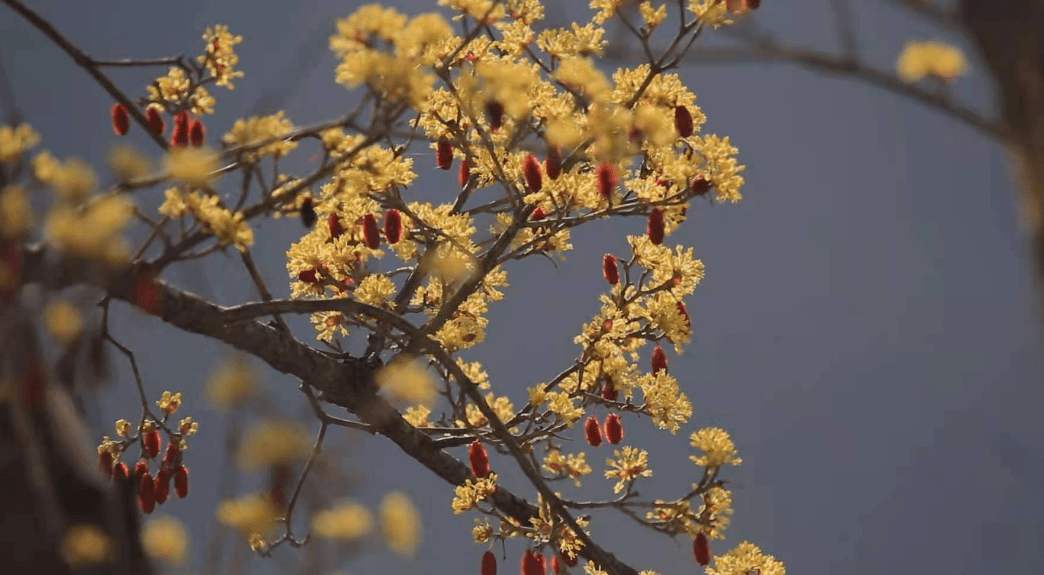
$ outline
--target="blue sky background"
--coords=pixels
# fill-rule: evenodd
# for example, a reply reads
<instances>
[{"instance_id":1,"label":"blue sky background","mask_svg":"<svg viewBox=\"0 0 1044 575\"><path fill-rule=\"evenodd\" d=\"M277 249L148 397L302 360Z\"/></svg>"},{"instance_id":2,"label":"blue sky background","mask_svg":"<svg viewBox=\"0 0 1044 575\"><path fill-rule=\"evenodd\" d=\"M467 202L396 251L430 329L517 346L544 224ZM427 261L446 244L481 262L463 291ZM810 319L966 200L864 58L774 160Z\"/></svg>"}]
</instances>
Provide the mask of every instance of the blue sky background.
<instances>
[{"instance_id":1,"label":"blue sky background","mask_svg":"<svg viewBox=\"0 0 1044 575\"><path fill-rule=\"evenodd\" d=\"M647 420L625 419L628 442L649 447L655 475L641 491L648 496L673 496L698 477L688 458L687 433L702 426L723 426L731 432L745 464L729 471L736 503L727 547L747 538L786 563L791 574L1044 573L1044 438L1041 317L1025 239L1018 233L1008 168L1001 147L937 112L856 81L828 78L783 65L703 65L680 70L708 118L705 131L731 136L747 168L744 203L714 207L695 201L687 225L669 240L695 246L708 271L691 302L696 338L682 358L669 352L671 367L696 409L686 432L673 437L654 430ZM334 57L324 48L335 19L352 13L356 3L309 0L298 3L188 0L174 4L126 0L98 3L39 0L31 4L74 42L98 59L199 53L203 28L225 22L245 38L238 50L245 75L232 93L216 88L217 114L205 119L213 142L240 116L283 109L300 126L342 114L351 98L333 79ZM568 263L556 269L540 258L510 268L508 298L491 307L487 342L465 356L483 362L496 389L522 403L526 387L555 375L578 355L572 337L597 309L602 253L626 251L625 234L642 233L643 220L593 224L575 234ZM100 167L115 138L109 125L110 98L49 41L4 7L0 9L0 53L23 113L55 155L80 155ZM157 397L165 388L185 392L184 410L203 426L188 456L193 475L192 496L160 508L193 525L194 561L184 571L198 573L217 495L226 417L210 410L200 395L204 381L226 352L222 345L167 328L150 318L120 309L116 336L137 349L147 388ZM427 526L416 561L401 560L377 545L342 566L348 574L475 572L483 548L470 543L471 516L450 514L451 489L381 438L352 437L345 465L361 480L351 493L371 504L392 487L412 493ZM598 516L592 534L632 565L666 574L696 571L688 542L655 537L619 515ZM874 65L889 68L906 40L941 36L888 3L855 1L862 53ZM756 19L789 41L826 50L837 45L828 1L766 2ZM256 298L238 259L219 256L172 270L165 278L226 304ZM283 219L257 225L254 255L276 296L289 295L283 253L302 231L297 221ZM119 356L113 355L116 380L99 402L98 434L109 433L113 419L137 415L132 377ZM455 188L454 174L439 172L426 149L417 147L418 182L405 197L439 199ZM957 96L977 109L992 110L989 86L973 58L971 76L956 82ZM292 413L305 410L295 380L267 371L264 384ZM609 496L610 483L599 478L607 450L588 453L595 473L585 481L585 497ZM152 75L138 70L112 70L111 78L136 97ZM551 9L548 16L584 18L586 2ZM281 565L252 557L243 572L277 573ZM433 9L434 1L392 2L410 15ZM504 483L526 497L533 492L508 471ZM522 547L513 541L504 569L514 569ZM299 550L279 551L284 566L298 564ZM259 479L247 477L235 489L243 494ZM151 150L136 126L130 140ZM302 173L311 148L296 151Z\"/></svg>"}]
</instances>

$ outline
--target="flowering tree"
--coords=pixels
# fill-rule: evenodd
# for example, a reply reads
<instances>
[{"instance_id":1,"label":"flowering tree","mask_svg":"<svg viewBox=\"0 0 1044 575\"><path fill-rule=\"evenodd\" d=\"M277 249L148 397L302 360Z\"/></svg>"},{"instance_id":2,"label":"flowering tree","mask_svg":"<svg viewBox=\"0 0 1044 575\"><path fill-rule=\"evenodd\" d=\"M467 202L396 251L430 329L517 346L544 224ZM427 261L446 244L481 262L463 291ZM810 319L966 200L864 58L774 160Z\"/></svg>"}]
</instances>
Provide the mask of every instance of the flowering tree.
<instances>
[{"instance_id":1,"label":"flowering tree","mask_svg":"<svg viewBox=\"0 0 1044 575\"><path fill-rule=\"evenodd\" d=\"M132 500L146 516L173 499L189 497L193 446L200 423L181 413L181 393L147 389L132 345L117 340L107 327L113 302L125 302L178 329L221 341L297 380L319 428L313 438L301 423L271 419L243 432L240 467L271 470L267 489L229 498L217 508L218 521L241 532L241 544L264 556L280 545L308 548L324 539L354 542L373 528L370 510L350 500L310 504L308 536L294 531L294 514L305 485L319 473L337 473L320 462L331 425L380 434L456 489L446 512L474 514L473 540L489 550L476 561L484 575L497 571L493 543L507 542L525 575L569 570L582 562L585 573L636 574L644 558L633 549L618 557L590 537L585 510L607 507L653 531L691 540L695 560L713 574L782 574L782 564L747 541L713 555L711 541L723 539L732 511L724 468L741 463L729 435L719 427L688 430L697 481L685 492L640 497L637 486L652 473L646 449L625 442L628 422L646 416L670 437L689 426L693 407L668 366L667 348L679 353L690 342L691 318L685 303L704 275L692 248L665 245L694 202L739 202L743 169L728 138L700 132L705 119L690 90L672 73L698 38L747 14L758 2L701 0L668 11L666 3L593 0L591 21L560 28L545 25L538 0L439 0L449 12L408 15L370 4L339 21L329 47L341 58L335 80L359 94L353 111L325 123L300 128L282 114L240 119L218 140L204 125L217 103L211 92L241 77L235 47L243 40L221 24L205 30L202 54L194 58L104 61L89 57L21 1L3 2L54 41L113 97L112 127L119 136L139 129L162 150L163 166L155 170L141 151L121 146L109 158L118 183L99 191L95 171L82 161L33 150L40 140L27 122L0 129L0 219L5 346L2 367L6 428L31 474L18 487L40 502L41 526L58 565L139 573L151 570L137 551L136 513L122 504ZM620 220L631 250L603 256L600 310L577 334L578 358L547 381L534 381L519 406L465 353L485 341L488 307L501 300L514 262L536 256L565 260L572 229L606 218ZM116 422L114 433L99 440L96 463L59 450L64 422L77 418L69 393L85 377L101 377L103 350L110 346L127 358L142 410ZM261 300L221 306L164 280L172 268L222 251L235 254L255 285ZM275 299L251 256L257 222L287 215L305 231L285 252L291 298ZM405 555L415 552L420 530L415 507L404 493L388 493L378 510L387 545ZM437 168L457 171L460 190L441 205L421 201L410 191L417 177L410 151L427 146ZM614 484L612 499L587 501L551 486L580 482L594 470L585 451L565 448L569 434L612 453L602 474ZM596 63L607 47L603 26L614 17L643 44L643 63L606 74ZM248 366L235 360L214 375L207 394L218 407L239 409L254 391ZM143 550L158 559L176 558L184 547L180 525L167 520L146 523ZM108 67L166 68L143 92L125 91L107 77ZM320 164L309 174L288 174L279 163L309 138L322 146ZM99 296L100 322L58 291L77 285ZM111 503L80 511L66 501L69 480ZM516 468L527 481L517 494L498 482L500 470ZM315 332L295 334L286 317L307 313ZM149 213L138 198L163 191L158 213ZM124 238L137 225L148 231L139 246Z\"/></svg>"}]
</instances>

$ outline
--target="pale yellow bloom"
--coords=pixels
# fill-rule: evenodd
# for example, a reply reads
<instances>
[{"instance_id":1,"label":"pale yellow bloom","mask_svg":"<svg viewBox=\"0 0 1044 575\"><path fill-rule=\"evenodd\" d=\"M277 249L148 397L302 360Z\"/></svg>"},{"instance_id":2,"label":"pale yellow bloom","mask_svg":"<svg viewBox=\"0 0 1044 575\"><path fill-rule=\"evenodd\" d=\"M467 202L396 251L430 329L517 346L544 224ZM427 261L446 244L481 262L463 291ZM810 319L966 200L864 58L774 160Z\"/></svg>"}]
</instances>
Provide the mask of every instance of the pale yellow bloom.
<instances>
[{"instance_id":1,"label":"pale yellow bloom","mask_svg":"<svg viewBox=\"0 0 1044 575\"><path fill-rule=\"evenodd\" d=\"M429 421L428 419L432 411L424 405L408 407L403 414L403 418L409 423L415 427L425 427L429 425Z\"/></svg>"},{"instance_id":2,"label":"pale yellow bloom","mask_svg":"<svg viewBox=\"0 0 1044 575\"><path fill-rule=\"evenodd\" d=\"M227 26L218 24L211 28L207 28L203 35L205 46L206 54L197 57L197 63L206 65L210 73L216 80L216 85L225 87L230 90L235 87L230 80L243 76L244 72L233 70L239 59L234 50L234 46L242 42L242 36L232 36Z\"/></svg>"},{"instance_id":3,"label":"pale yellow bloom","mask_svg":"<svg viewBox=\"0 0 1044 575\"><path fill-rule=\"evenodd\" d=\"M376 381L378 386L394 400L413 404L430 405L436 395L436 389L431 376L427 369L411 358L400 358L393 361L376 373Z\"/></svg>"},{"instance_id":4,"label":"pale yellow bloom","mask_svg":"<svg viewBox=\"0 0 1044 575\"><path fill-rule=\"evenodd\" d=\"M967 66L965 58L959 48L938 41L919 42L911 41L906 44L898 58L896 65L898 75L904 82L916 82L927 76L933 76L946 80L952 80L964 73Z\"/></svg>"},{"instance_id":5,"label":"pale yellow bloom","mask_svg":"<svg viewBox=\"0 0 1044 575\"><path fill-rule=\"evenodd\" d=\"M622 492L627 484L634 481L639 477L647 477L653 475L648 466L648 453L644 450L628 446L613 452L616 459L606 458L606 464L610 467L605 472L605 477L609 479L617 479L614 489L614 493Z\"/></svg>"},{"instance_id":6,"label":"pale yellow bloom","mask_svg":"<svg viewBox=\"0 0 1044 575\"><path fill-rule=\"evenodd\" d=\"M264 533L270 528L278 516L279 511L269 497L263 493L254 493L236 499L222 501L218 506L216 512L217 519L223 524L237 529L245 533Z\"/></svg>"},{"instance_id":7,"label":"pale yellow bloom","mask_svg":"<svg viewBox=\"0 0 1044 575\"><path fill-rule=\"evenodd\" d=\"M420 542L421 528L419 513L410 500L408 496L400 492L390 492L382 500L379 510L384 537L391 549L402 556L413 557Z\"/></svg>"},{"instance_id":8,"label":"pale yellow bloom","mask_svg":"<svg viewBox=\"0 0 1044 575\"><path fill-rule=\"evenodd\" d=\"M705 467L719 467L727 464L738 465L743 461L738 456L733 442L726 431L720 428L712 427L701 429L691 435L690 440L691 446L705 453L701 456L689 456L695 465Z\"/></svg>"},{"instance_id":9,"label":"pale yellow bloom","mask_svg":"<svg viewBox=\"0 0 1044 575\"><path fill-rule=\"evenodd\" d=\"M0 190L0 237L13 238L24 235L32 226L34 219L27 192L22 186L11 184Z\"/></svg>"},{"instance_id":10,"label":"pale yellow bloom","mask_svg":"<svg viewBox=\"0 0 1044 575\"><path fill-rule=\"evenodd\" d=\"M372 513L362 505L350 500L344 500L332 508L323 510L315 514L312 519L312 528L316 535L321 537L344 540L354 540L366 535L372 528L373 522Z\"/></svg>"},{"instance_id":11,"label":"pale yellow bloom","mask_svg":"<svg viewBox=\"0 0 1044 575\"><path fill-rule=\"evenodd\" d=\"M359 302L381 307L390 302L397 292L395 284L386 276L382 274L371 274L362 280L354 292L354 297Z\"/></svg>"},{"instance_id":12,"label":"pale yellow bloom","mask_svg":"<svg viewBox=\"0 0 1044 575\"><path fill-rule=\"evenodd\" d=\"M39 136L30 125L23 123L16 127L6 126L0 126L0 163L11 163L18 159L24 152L38 144L40 140Z\"/></svg>"},{"instance_id":13,"label":"pale yellow bloom","mask_svg":"<svg viewBox=\"0 0 1044 575\"><path fill-rule=\"evenodd\" d=\"M115 421L115 430L116 434L122 437L126 437L131 430L131 424L127 420L122 419Z\"/></svg>"},{"instance_id":14,"label":"pale yellow bloom","mask_svg":"<svg viewBox=\"0 0 1044 575\"><path fill-rule=\"evenodd\" d=\"M167 156L167 170L170 176L187 184L198 186L206 185L211 178L213 173L217 168L217 159L214 153L206 148L186 147L172 149Z\"/></svg>"},{"instance_id":15,"label":"pale yellow bloom","mask_svg":"<svg viewBox=\"0 0 1044 575\"><path fill-rule=\"evenodd\" d=\"M83 201L95 188L97 184L97 178L92 167L84 161L78 158L71 158L60 164L53 176L50 183L61 199L72 204L76 204Z\"/></svg>"},{"instance_id":16,"label":"pale yellow bloom","mask_svg":"<svg viewBox=\"0 0 1044 575\"><path fill-rule=\"evenodd\" d=\"M180 565L184 563L188 546L188 537L187 532L182 522L171 516L150 516L144 527L142 535L142 544L145 551L150 557L176 565Z\"/></svg>"},{"instance_id":17,"label":"pale yellow bloom","mask_svg":"<svg viewBox=\"0 0 1044 575\"><path fill-rule=\"evenodd\" d=\"M758 547L747 541L744 541L723 555L714 555L713 560L713 567L705 567L707 575L745 575L755 571L761 575L786 575L785 565L770 555L763 554Z\"/></svg>"},{"instance_id":18,"label":"pale yellow bloom","mask_svg":"<svg viewBox=\"0 0 1044 575\"><path fill-rule=\"evenodd\" d=\"M267 420L254 425L245 432L239 448L238 459L239 465L246 470L251 471L275 465L288 463L308 456L312 447L312 441L306 429L300 424L282 421Z\"/></svg>"},{"instance_id":19,"label":"pale yellow bloom","mask_svg":"<svg viewBox=\"0 0 1044 575\"><path fill-rule=\"evenodd\" d=\"M111 557L112 545L109 537L99 526L91 524L79 524L71 527L65 532L59 550L60 555L67 565L74 568L81 568L109 561Z\"/></svg>"},{"instance_id":20,"label":"pale yellow bloom","mask_svg":"<svg viewBox=\"0 0 1044 575\"><path fill-rule=\"evenodd\" d=\"M64 344L69 344L76 340L82 331L83 325L82 315L77 307L66 300L55 300L48 305L44 312L45 324L52 335L60 342Z\"/></svg>"},{"instance_id":21,"label":"pale yellow bloom","mask_svg":"<svg viewBox=\"0 0 1044 575\"><path fill-rule=\"evenodd\" d=\"M143 154L137 151L134 147L127 145L117 145L112 148L109 153L107 158L109 167L124 181L140 178L148 174L150 170L150 160Z\"/></svg>"},{"instance_id":22,"label":"pale yellow bloom","mask_svg":"<svg viewBox=\"0 0 1044 575\"><path fill-rule=\"evenodd\" d=\"M60 162L48 151L44 150L37 154L32 161L33 174L41 183L50 184L60 168Z\"/></svg>"},{"instance_id":23,"label":"pale yellow bloom","mask_svg":"<svg viewBox=\"0 0 1044 575\"><path fill-rule=\"evenodd\" d=\"M156 403L160 410L168 414L173 414L180 407L181 403L182 394L179 392L173 394L169 391L164 391L160 400L156 401Z\"/></svg>"},{"instance_id":24,"label":"pale yellow bloom","mask_svg":"<svg viewBox=\"0 0 1044 575\"><path fill-rule=\"evenodd\" d=\"M474 507L495 491L497 477L496 473L490 473L486 478L470 478L466 480L464 484L455 488L455 496L451 504L455 515L468 511Z\"/></svg>"},{"instance_id":25,"label":"pale yellow bloom","mask_svg":"<svg viewBox=\"0 0 1044 575\"><path fill-rule=\"evenodd\" d=\"M286 118L284 111L280 111L275 114L266 116L257 116L236 120L231 129L221 138L224 143L233 146L248 146L286 135L293 129L293 122ZM297 142L284 139L275 139L275 141L242 153L242 157L248 162L256 162L265 156L274 155L280 157L284 156L297 147Z\"/></svg>"},{"instance_id":26,"label":"pale yellow bloom","mask_svg":"<svg viewBox=\"0 0 1044 575\"><path fill-rule=\"evenodd\" d=\"M232 359L226 359L210 376L204 393L211 405L216 409L225 410L238 404L244 399L257 392L256 383L257 377L256 373L248 362L239 357Z\"/></svg>"}]
</instances>

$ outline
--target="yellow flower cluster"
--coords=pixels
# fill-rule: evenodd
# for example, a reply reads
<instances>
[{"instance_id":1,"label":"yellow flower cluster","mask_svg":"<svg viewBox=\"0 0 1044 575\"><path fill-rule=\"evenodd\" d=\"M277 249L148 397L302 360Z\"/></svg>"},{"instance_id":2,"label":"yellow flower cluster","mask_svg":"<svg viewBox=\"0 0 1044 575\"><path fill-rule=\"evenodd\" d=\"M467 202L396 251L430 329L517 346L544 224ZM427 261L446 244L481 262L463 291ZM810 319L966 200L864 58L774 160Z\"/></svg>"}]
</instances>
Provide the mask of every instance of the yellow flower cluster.
<instances>
[{"instance_id":1,"label":"yellow flower cluster","mask_svg":"<svg viewBox=\"0 0 1044 575\"><path fill-rule=\"evenodd\" d=\"M21 124L15 127L9 126L0 126L0 164L15 162L25 152L38 144L40 140L39 136L31 126L27 124Z\"/></svg>"},{"instance_id":2,"label":"yellow flower cluster","mask_svg":"<svg viewBox=\"0 0 1044 575\"><path fill-rule=\"evenodd\" d=\"M703 428L692 434L689 441L691 446L704 452L703 456L689 456L695 465L706 467L719 467L727 464L738 465L743 462L738 456L733 442L726 431L720 428Z\"/></svg>"},{"instance_id":3,"label":"yellow flower cluster","mask_svg":"<svg viewBox=\"0 0 1044 575\"><path fill-rule=\"evenodd\" d=\"M628 446L626 446L619 450L614 450L615 459L607 457L606 464L610 467L605 472L605 478L616 480L613 490L615 494L623 491L625 487L640 477L648 477L652 475L652 471L648 466L648 453L644 450Z\"/></svg>"},{"instance_id":4,"label":"yellow flower cluster","mask_svg":"<svg viewBox=\"0 0 1044 575\"><path fill-rule=\"evenodd\" d=\"M159 209L159 213L175 218L190 214L207 227L221 245L233 245L242 252L253 244L254 239L253 232L246 222L242 212L234 213L220 205L221 201L217 195L202 195L198 190L185 193L179 188L171 188L165 191L165 200Z\"/></svg>"},{"instance_id":5,"label":"yellow flower cluster","mask_svg":"<svg viewBox=\"0 0 1044 575\"><path fill-rule=\"evenodd\" d=\"M906 44L898 58L896 66L899 77L905 82L916 82L928 76L933 76L948 81L952 81L958 76L963 75L967 67L965 57L959 48L938 41L919 42L911 41Z\"/></svg>"},{"instance_id":6,"label":"yellow flower cluster","mask_svg":"<svg viewBox=\"0 0 1044 575\"><path fill-rule=\"evenodd\" d=\"M475 507L479 502L484 500L496 490L496 485L497 473L490 473L487 477L481 478L467 479L464 484L455 488L455 496L452 502L452 507L455 515L465 512Z\"/></svg>"},{"instance_id":7,"label":"yellow flower cluster","mask_svg":"<svg viewBox=\"0 0 1044 575\"><path fill-rule=\"evenodd\" d=\"M279 514L279 510L267 495L263 493L252 493L236 499L222 501L218 506L216 512L217 519L223 524L236 529L247 535L254 534L264 534L274 523Z\"/></svg>"},{"instance_id":8,"label":"yellow flower cluster","mask_svg":"<svg viewBox=\"0 0 1044 575\"><path fill-rule=\"evenodd\" d=\"M142 535L142 545L145 551L151 557L175 565L180 565L184 563L188 546L188 536L184 525L177 519L171 516L157 516L149 519L144 527Z\"/></svg>"},{"instance_id":9,"label":"yellow flower cluster","mask_svg":"<svg viewBox=\"0 0 1044 575\"><path fill-rule=\"evenodd\" d=\"M786 575L785 565L770 555L763 554L758 547L748 541L744 541L724 555L714 555L714 567L706 567L706 575L745 575L753 572L762 575Z\"/></svg>"},{"instance_id":10,"label":"yellow flower cluster","mask_svg":"<svg viewBox=\"0 0 1044 575\"><path fill-rule=\"evenodd\" d=\"M266 156L282 157L297 147L297 142L289 140L278 140L277 138L286 134L294 128L293 123L286 117L284 111L280 111L275 114L266 116L254 116L249 118L236 120L230 131L223 135L222 140L226 145L250 147L265 141L276 139L272 142L243 152L242 157L246 162L254 163Z\"/></svg>"},{"instance_id":11,"label":"yellow flower cluster","mask_svg":"<svg viewBox=\"0 0 1044 575\"><path fill-rule=\"evenodd\" d=\"M552 449L547 452L544 458L542 467L554 476L559 477L568 477L573 479L574 484L577 488L581 487L581 482L579 478L592 472L592 469L586 460L586 453L582 452L575 454L571 454L563 455L558 449Z\"/></svg>"},{"instance_id":12,"label":"yellow flower cluster","mask_svg":"<svg viewBox=\"0 0 1044 575\"><path fill-rule=\"evenodd\" d=\"M169 70L167 75L155 79L152 84L146 86L149 102L165 105L179 105L185 102L189 110L196 115L213 114L216 101L202 85L193 83L182 67L173 66Z\"/></svg>"},{"instance_id":13,"label":"yellow flower cluster","mask_svg":"<svg viewBox=\"0 0 1044 575\"><path fill-rule=\"evenodd\" d=\"M316 513L312 518L312 530L320 537L350 541L357 539L367 534L372 528L373 520L372 515L366 507L354 501L345 500L333 507Z\"/></svg>"},{"instance_id":14,"label":"yellow flower cluster","mask_svg":"<svg viewBox=\"0 0 1044 575\"><path fill-rule=\"evenodd\" d=\"M266 420L251 427L244 434L239 447L238 462L242 468L251 471L275 465L284 464L309 456L312 445L310 436L303 427L295 423L272 420Z\"/></svg>"},{"instance_id":15,"label":"yellow flower cluster","mask_svg":"<svg viewBox=\"0 0 1044 575\"><path fill-rule=\"evenodd\" d=\"M216 25L212 28L207 28L202 37L205 43L206 54L197 57L197 62L202 65L206 65L211 75L216 81L216 85L225 87L230 90L235 88L230 80L244 76L244 72L233 70L239 59L234 50L234 46L242 42L242 36L233 36L226 25Z\"/></svg>"}]
</instances>

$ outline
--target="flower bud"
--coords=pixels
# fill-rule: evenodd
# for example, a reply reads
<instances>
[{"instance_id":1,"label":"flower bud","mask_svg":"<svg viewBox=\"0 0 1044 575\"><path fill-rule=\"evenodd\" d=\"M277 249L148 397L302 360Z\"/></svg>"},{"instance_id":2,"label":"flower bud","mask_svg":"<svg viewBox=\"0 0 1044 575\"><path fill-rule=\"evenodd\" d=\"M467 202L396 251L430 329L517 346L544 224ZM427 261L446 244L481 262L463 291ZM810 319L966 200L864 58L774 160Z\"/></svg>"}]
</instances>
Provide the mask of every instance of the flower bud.
<instances>
[{"instance_id":1,"label":"flower bud","mask_svg":"<svg viewBox=\"0 0 1044 575\"><path fill-rule=\"evenodd\" d=\"M706 536L703 532L699 532L696 537L693 544L693 551L695 559L700 566L707 566L710 561L710 553L708 541Z\"/></svg>"},{"instance_id":2,"label":"flower bud","mask_svg":"<svg viewBox=\"0 0 1044 575\"><path fill-rule=\"evenodd\" d=\"M150 459L156 458L159 454L162 442L159 430L155 429L145 433L143 443L146 456Z\"/></svg>"},{"instance_id":3,"label":"flower bud","mask_svg":"<svg viewBox=\"0 0 1044 575\"><path fill-rule=\"evenodd\" d=\"M652 352L651 361L651 367L653 374L659 373L662 370L666 371L668 367L668 363L665 352L661 346L657 345Z\"/></svg>"},{"instance_id":4,"label":"flower bud","mask_svg":"<svg viewBox=\"0 0 1044 575\"><path fill-rule=\"evenodd\" d=\"M584 428L584 432L586 440L591 446L596 447L601 446L602 440L599 423L595 417L591 416L585 421Z\"/></svg>"},{"instance_id":5,"label":"flower bud","mask_svg":"<svg viewBox=\"0 0 1044 575\"><path fill-rule=\"evenodd\" d=\"M453 160L453 148L449 141L445 138L440 138L437 143L436 158L437 167L443 170L448 170L451 168Z\"/></svg>"},{"instance_id":6,"label":"flower bud","mask_svg":"<svg viewBox=\"0 0 1044 575\"><path fill-rule=\"evenodd\" d=\"M171 477L170 471L166 468L161 468L155 478L154 486L155 498L156 503L161 504L167 500L169 496L170 481Z\"/></svg>"},{"instance_id":7,"label":"flower bud","mask_svg":"<svg viewBox=\"0 0 1044 575\"><path fill-rule=\"evenodd\" d=\"M552 180L556 180L560 175L562 171L562 159L561 154L557 146L550 146L545 160L545 170L548 176Z\"/></svg>"},{"instance_id":8,"label":"flower bud","mask_svg":"<svg viewBox=\"0 0 1044 575\"><path fill-rule=\"evenodd\" d=\"M664 214L660 208L654 207L651 211L648 217L647 231L647 235L651 243L655 245L661 245L664 239L665 229Z\"/></svg>"},{"instance_id":9,"label":"flower bud","mask_svg":"<svg viewBox=\"0 0 1044 575\"><path fill-rule=\"evenodd\" d=\"M678 133L682 138L686 138L692 135L694 130L693 123L693 119L690 112L686 106L682 105L679 105L674 108L674 116L675 126Z\"/></svg>"},{"instance_id":10,"label":"flower bud","mask_svg":"<svg viewBox=\"0 0 1044 575\"><path fill-rule=\"evenodd\" d=\"M523 162L523 173L528 190L532 193L539 192L542 187L542 178L540 166L536 158L533 154L528 154Z\"/></svg>"},{"instance_id":11,"label":"flower bud","mask_svg":"<svg viewBox=\"0 0 1044 575\"><path fill-rule=\"evenodd\" d=\"M384 222L384 234L389 244L394 244L398 243L401 237L402 227L402 221L400 211L393 209L389 209L385 215Z\"/></svg>"},{"instance_id":12,"label":"flower bud","mask_svg":"<svg viewBox=\"0 0 1044 575\"><path fill-rule=\"evenodd\" d=\"M603 276L610 285L617 285L619 282L619 274L617 260L612 254L606 254L603 259Z\"/></svg>"},{"instance_id":13,"label":"flower bud","mask_svg":"<svg viewBox=\"0 0 1044 575\"><path fill-rule=\"evenodd\" d=\"M477 477L488 477L490 470L488 455L485 449L476 439L469 448L469 458L473 474Z\"/></svg>"},{"instance_id":14,"label":"flower bud","mask_svg":"<svg viewBox=\"0 0 1044 575\"><path fill-rule=\"evenodd\" d=\"M193 147L200 147L204 144L205 134L205 128L203 124L199 119L195 119L190 123L189 130L189 141Z\"/></svg>"},{"instance_id":15,"label":"flower bud","mask_svg":"<svg viewBox=\"0 0 1044 575\"><path fill-rule=\"evenodd\" d=\"M363 230L364 242L370 249L376 249L380 244L380 233L375 216L371 213L367 213L363 218Z\"/></svg>"},{"instance_id":16,"label":"flower bud","mask_svg":"<svg viewBox=\"0 0 1044 575\"><path fill-rule=\"evenodd\" d=\"M165 130L165 123L159 111L156 107L151 106L146 109L146 121L151 132L158 136L161 136Z\"/></svg>"},{"instance_id":17,"label":"flower bud","mask_svg":"<svg viewBox=\"0 0 1044 575\"><path fill-rule=\"evenodd\" d=\"M340 220L339 216L335 213L331 213L328 218L328 225L330 236L334 239L336 239L342 235L346 230Z\"/></svg>"},{"instance_id":18,"label":"flower bud","mask_svg":"<svg viewBox=\"0 0 1044 575\"><path fill-rule=\"evenodd\" d=\"M129 130L129 117L127 108L121 103L115 103L111 110L112 124L113 130L117 135L122 136L126 135Z\"/></svg>"},{"instance_id":19,"label":"flower bud","mask_svg":"<svg viewBox=\"0 0 1044 575\"><path fill-rule=\"evenodd\" d=\"M614 445L618 444L622 441L624 434L622 427L621 420L618 414L612 413L607 416L605 421L604 428L605 436L607 441Z\"/></svg>"},{"instance_id":20,"label":"flower bud","mask_svg":"<svg viewBox=\"0 0 1044 575\"><path fill-rule=\"evenodd\" d=\"M481 561L480 575L496 575L497 569L497 565L495 557L491 551L486 551L483 555Z\"/></svg>"},{"instance_id":21,"label":"flower bud","mask_svg":"<svg viewBox=\"0 0 1044 575\"><path fill-rule=\"evenodd\" d=\"M188 486L189 472L187 466L182 465L175 468L174 475L174 486L176 495L180 498L185 498L188 494L189 484Z\"/></svg>"},{"instance_id":22,"label":"flower bud","mask_svg":"<svg viewBox=\"0 0 1044 575\"><path fill-rule=\"evenodd\" d=\"M459 165L458 178L459 183L462 188L466 187L466 186L470 179L470 168L468 160L466 158L461 161Z\"/></svg>"},{"instance_id":23,"label":"flower bud","mask_svg":"<svg viewBox=\"0 0 1044 575\"><path fill-rule=\"evenodd\" d=\"M604 199L609 199L616 184L616 179L613 166L607 163L602 163L596 168L597 186L598 195Z\"/></svg>"}]
</instances>

